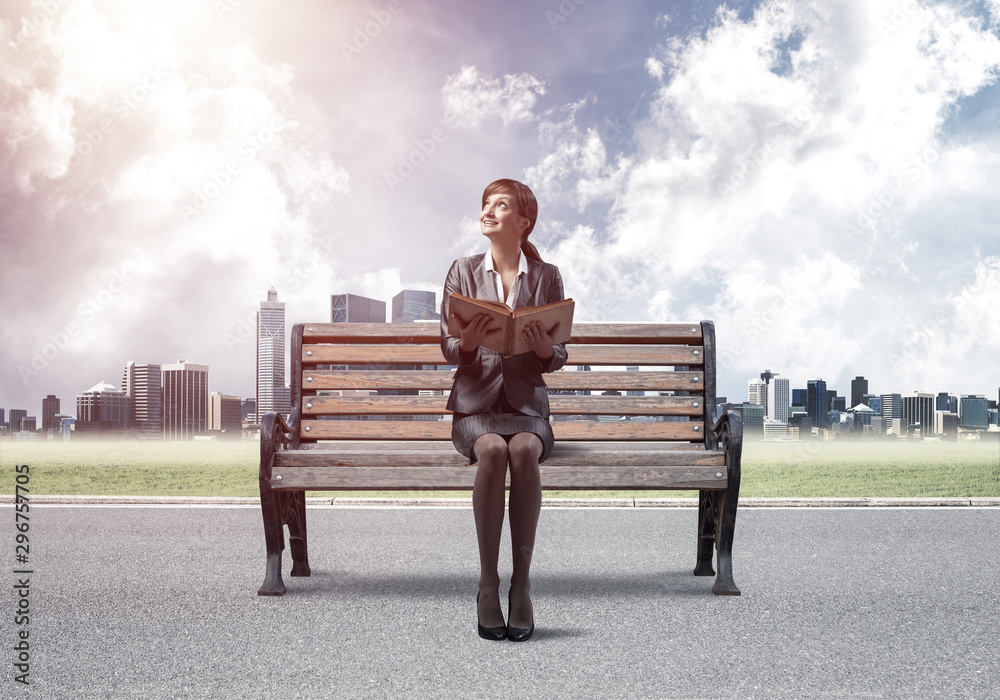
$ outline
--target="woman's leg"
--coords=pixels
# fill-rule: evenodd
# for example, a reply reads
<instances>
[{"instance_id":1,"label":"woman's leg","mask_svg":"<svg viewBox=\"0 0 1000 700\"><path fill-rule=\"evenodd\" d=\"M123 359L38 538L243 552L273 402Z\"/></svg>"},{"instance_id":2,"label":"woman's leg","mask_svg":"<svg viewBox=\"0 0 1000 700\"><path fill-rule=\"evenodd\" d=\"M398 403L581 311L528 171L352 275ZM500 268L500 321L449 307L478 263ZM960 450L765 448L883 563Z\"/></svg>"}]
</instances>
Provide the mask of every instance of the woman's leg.
<instances>
[{"instance_id":1,"label":"woman's leg","mask_svg":"<svg viewBox=\"0 0 1000 700\"><path fill-rule=\"evenodd\" d=\"M538 462L544 450L542 440L533 433L519 433L511 439L508 447L511 473L510 498L509 506L513 567L510 594L510 609L508 613L508 626L525 629L533 624L532 609L529 594L530 589L529 572L541 502L541 492Z\"/></svg>"},{"instance_id":2,"label":"woman's leg","mask_svg":"<svg viewBox=\"0 0 1000 700\"><path fill-rule=\"evenodd\" d=\"M485 627L500 627L505 625L499 597L499 578L497 569L504 514L504 501L505 481L508 459L508 447L505 439L496 434L488 433L479 437L474 446L474 453L478 461L473 491L473 504L480 558L481 573L479 583L479 622Z\"/></svg>"}]
</instances>

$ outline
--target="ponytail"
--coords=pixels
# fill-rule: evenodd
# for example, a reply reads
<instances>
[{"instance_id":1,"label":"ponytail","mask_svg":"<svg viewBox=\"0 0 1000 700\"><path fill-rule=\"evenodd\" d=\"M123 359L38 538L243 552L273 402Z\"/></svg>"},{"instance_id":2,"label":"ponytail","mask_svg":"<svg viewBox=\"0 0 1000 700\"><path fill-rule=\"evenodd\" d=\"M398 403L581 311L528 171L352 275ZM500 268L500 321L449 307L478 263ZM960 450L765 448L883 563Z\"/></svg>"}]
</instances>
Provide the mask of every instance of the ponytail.
<instances>
[{"instance_id":1,"label":"ponytail","mask_svg":"<svg viewBox=\"0 0 1000 700\"><path fill-rule=\"evenodd\" d=\"M540 262L544 262L541 257L535 246L525 237L522 241L521 246L521 250L526 257Z\"/></svg>"}]
</instances>

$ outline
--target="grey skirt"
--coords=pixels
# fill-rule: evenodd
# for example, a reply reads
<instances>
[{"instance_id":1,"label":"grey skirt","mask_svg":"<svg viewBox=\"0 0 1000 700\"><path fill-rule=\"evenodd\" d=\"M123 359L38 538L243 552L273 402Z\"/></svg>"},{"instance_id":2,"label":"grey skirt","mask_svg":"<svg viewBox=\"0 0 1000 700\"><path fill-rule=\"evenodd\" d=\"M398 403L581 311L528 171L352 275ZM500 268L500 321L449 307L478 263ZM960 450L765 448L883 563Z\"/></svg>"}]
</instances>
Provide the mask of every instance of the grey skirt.
<instances>
[{"instance_id":1,"label":"grey skirt","mask_svg":"<svg viewBox=\"0 0 1000 700\"><path fill-rule=\"evenodd\" d=\"M485 434L496 433L508 441L515 435L522 432L535 433L543 442L543 452L538 463L544 462L550 454L554 443L554 437L549 420L524 414L511 407L501 392L501 397L489 413L477 414L453 413L452 440L457 451L470 459L470 464L475 464L477 460L473 448L478 438Z\"/></svg>"}]
</instances>

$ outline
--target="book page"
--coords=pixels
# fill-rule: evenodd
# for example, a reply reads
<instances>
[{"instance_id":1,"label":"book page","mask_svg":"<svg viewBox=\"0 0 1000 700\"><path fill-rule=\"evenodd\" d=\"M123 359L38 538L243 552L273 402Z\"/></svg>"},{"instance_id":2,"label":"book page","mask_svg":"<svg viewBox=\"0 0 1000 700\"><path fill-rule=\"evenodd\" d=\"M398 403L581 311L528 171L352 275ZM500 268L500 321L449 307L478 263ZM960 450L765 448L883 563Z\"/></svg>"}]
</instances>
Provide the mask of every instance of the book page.
<instances>
[{"instance_id":1,"label":"book page","mask_svg":"<svg viewBox=\"0 0 1000 700\"><path fill-rule=\"evenodd\" d=\"M461 338L460 328L463 328L479 314L484 313L490 317L496 330L490 331L481 343L483 347L502 353L507 326L511 315L511 310L503 303L477 299L454 293L450 295L449 312L459 319L459 326L456 328L454 319L448 319L449 334Z\"/></svg>"},{"instance_id":2,"label":"book page","mask_svg":"<svg viewBox=\"0 0 1000 700\"><path fill-rule=\"evenodd\" d=\"M522 332L525 326L532 321L540 321L548 333L551 333L558 322L559 327L554 338L554 343L561 343L567 341L572 333L572 322L575 304L571 298L561 301L546 305L520 308L514 311L513 344L511 354L518 354L530 351L530 347L524 338Z\"/></svg>"}]
</instances>

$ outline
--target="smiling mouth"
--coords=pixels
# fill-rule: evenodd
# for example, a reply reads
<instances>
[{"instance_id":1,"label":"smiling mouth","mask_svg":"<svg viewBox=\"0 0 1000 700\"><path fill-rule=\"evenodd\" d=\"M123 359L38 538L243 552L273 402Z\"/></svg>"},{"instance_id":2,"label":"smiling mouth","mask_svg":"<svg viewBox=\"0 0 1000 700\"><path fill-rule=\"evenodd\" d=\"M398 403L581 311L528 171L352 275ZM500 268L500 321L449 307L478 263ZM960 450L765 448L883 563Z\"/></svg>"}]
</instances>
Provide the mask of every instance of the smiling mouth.
<instances>
[{"instance_id":1,"label":"smiling mouth","mask_svg":"<svg viewBox=\"0 0 1000 700\"><path fill-rule=\"evenodd\" d=\"M483 225L488 226L493 226L497 225L498 221L497 223L495 220L485 219L483 221Z\"/></svg>"}]
</instances>

